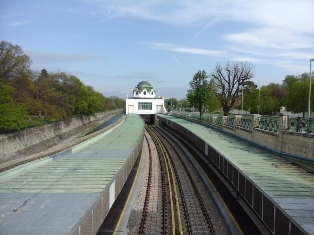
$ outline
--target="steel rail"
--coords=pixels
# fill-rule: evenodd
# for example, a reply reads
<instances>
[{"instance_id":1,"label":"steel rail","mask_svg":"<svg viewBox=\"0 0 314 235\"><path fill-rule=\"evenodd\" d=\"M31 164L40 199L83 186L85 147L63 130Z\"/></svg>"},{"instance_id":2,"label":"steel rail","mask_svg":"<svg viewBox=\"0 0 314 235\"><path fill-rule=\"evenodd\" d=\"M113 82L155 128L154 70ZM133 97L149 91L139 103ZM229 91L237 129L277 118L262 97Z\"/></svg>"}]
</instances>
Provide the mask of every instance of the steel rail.
<instances>
[{"instance_id":1,"label":"steel rail","mask_svg":"<svg viewBox=\"0 0 314 235\"><path fill-rule=\"evenodd\" d=\"M211 220L201 196L199 191L195 183L188 167L180 155L173 143L172 143L167 140L166 140L168 143L176 153L178 157L178 159L181 163L183 167L184 168L188 178L192 185L192 188L194 192L199 203L199 205L201 209L205 219L208 226L209 231L213 234L215 234L215 231ZM172 139L172 138L168 133L164 132L164 134L165 134ZM160 131L163 131L160 129L157 130L157 132L161 135ZM174 165L173 159L172 161L171 159L172 165Z\"/></svg>"},{"instance_id":2,"label":"steel rail","mask_svg":"<svg viewBox=\"0 0 314 235\"><path fill-rule=\"evenodd\" d=\"M175 174L174 174L170 158L166 149L164 145L160 139L155 133L152 129L147 127L147 129L152 138L159 147L160 147L162 155L164 159L167 174L167 178L169 183L169 194L171 210L171 218L172 224L171 231L172 229L172 234L183 234L182 221L180 212L179 199L177 191L176 180ZM177 229L176 229L178 225L178 231L176 231Z\"/></svg>"}]
</instances>

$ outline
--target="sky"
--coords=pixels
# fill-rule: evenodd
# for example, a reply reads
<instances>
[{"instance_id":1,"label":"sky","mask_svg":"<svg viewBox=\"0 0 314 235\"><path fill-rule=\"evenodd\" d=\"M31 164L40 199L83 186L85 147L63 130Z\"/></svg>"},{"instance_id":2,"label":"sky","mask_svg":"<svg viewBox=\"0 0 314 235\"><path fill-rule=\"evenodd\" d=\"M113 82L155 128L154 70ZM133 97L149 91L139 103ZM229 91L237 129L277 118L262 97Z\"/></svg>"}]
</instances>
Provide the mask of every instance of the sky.
<instances>
[{"instance_id":1,"label":"sky","mask_svg":"<svg viewBox=\"0 0 314 235\"><path fill-rule=\"evenodd\" d=\"M50 73L63 72L76 76L86 85L91 86L106 97L117 96L123 99L127 94L131 98L133 89L140 81L148 81L154 88L158 96L169 98L184 99L189 88L189 83L200 69L210 74L218 63L223 66L228 62L248 62L252 64L255 72L254 83L260 86L276 83L281 84L286 75L299 75L310 70L310 59L314 58L314 0L162 0L29 0L0 0L0 41L7 41L14 45L19 45L32 61L31 69L37 71L45 69Z\"/></svg>"}]
</instances>

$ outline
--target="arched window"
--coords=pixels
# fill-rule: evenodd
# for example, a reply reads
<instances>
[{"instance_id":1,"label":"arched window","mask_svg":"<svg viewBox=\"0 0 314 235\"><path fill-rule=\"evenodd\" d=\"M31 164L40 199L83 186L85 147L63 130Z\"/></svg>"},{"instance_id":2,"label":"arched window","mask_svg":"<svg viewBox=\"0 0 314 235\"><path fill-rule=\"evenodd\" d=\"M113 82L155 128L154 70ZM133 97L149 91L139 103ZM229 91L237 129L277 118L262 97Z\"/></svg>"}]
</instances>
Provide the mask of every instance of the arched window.
<instances>
[{"instance_id":1,"label":"arched window","mask_svg":"<svg viewBox=\"0 0 314 235\"><path fill-rule=\"evenodd\" d=\"M144 95L146 95L146 91L144 91Z\"/></svg>"}]
</instances>

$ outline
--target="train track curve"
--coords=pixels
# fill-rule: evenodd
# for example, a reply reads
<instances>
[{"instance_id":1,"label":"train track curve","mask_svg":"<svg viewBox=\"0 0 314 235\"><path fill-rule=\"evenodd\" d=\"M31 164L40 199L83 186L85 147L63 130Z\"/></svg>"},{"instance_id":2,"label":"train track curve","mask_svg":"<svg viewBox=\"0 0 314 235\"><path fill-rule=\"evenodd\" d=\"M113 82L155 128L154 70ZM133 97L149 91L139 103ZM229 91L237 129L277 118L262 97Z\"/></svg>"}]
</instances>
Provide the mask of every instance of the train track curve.
<instances>
[{"instance_id":1,"label":"train track curve","mask_svg":"<svg viewBox=\"0 0 314 235\"><path fill-rule=\"evenodd\" d=\"M143 212L135 218L131 218L131 221L129 234L229 234L228 229L220 214L212 201L204 183L200 179L198 173L194 168L186 155L186 149L183 148L174 141L157 126L146 126L147 133L144 135L149 147L149 159L146 169L146 179L143 180L143 186L136 207Z\"/></svg>"}]
</instances>

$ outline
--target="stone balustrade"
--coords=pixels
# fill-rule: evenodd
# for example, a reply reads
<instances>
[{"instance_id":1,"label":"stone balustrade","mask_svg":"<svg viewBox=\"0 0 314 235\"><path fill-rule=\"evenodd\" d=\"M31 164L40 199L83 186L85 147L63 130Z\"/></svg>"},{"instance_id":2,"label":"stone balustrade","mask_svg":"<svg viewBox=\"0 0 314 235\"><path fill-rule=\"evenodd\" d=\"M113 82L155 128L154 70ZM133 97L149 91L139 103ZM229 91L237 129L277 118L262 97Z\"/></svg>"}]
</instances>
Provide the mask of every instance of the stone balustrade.
<instances>
[{"instance_id":1,"label":"stone balustrade","mask_svg":"<svg viewBox=\"0 0 314 235\"><path fill-rule=\"evenodd\" d=\"M215 115L207 116L203 116L202 121L199 120L199 116L195 115L186 116L177 114L171 114L183 118L188 118L192 121L218 129L222 131L239 137L255 144L273 151L282 154L297 158L314 161L314 118L304 119L292 118L286 115L274 116L263 116L254 114L252 115L243 115L213 116Z\"/></svg>"},{"instance_id":2,"label":"stone balustrade","mask_svg":"<svg viewBox=\"0 0 314 235\"><path fill-rule=\"evenodd\" d=\"M279 126L279 116L262 116L260 119L258 127L258 129L265 130L273 132L278 132Z\"/></svg>"},{"instance_id":3,"label":"stone balustrade","mask_svg":"<svg viewBox=\"0 0 314 235\"><path fill-rule=\"evenodd\" d=\"M314 132L314 118L311 118L305 119L301 117L297 117L293 118L289 118L288 121L288 126L287 130L291 131L300 132L305 132L310 133Z\"/></svg>"}]
</instances>

